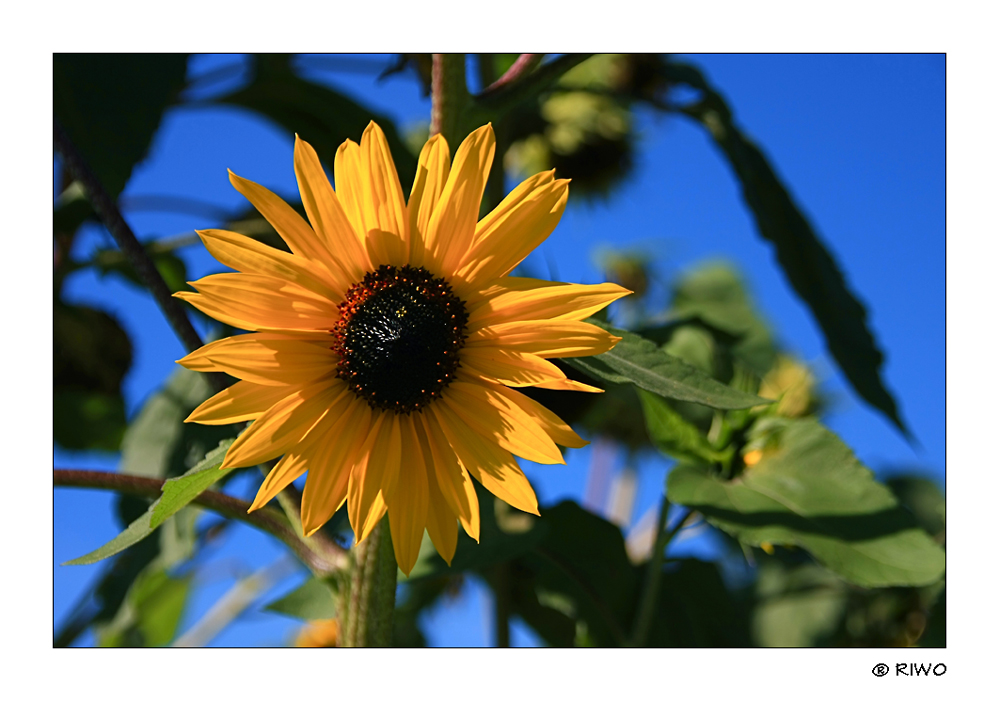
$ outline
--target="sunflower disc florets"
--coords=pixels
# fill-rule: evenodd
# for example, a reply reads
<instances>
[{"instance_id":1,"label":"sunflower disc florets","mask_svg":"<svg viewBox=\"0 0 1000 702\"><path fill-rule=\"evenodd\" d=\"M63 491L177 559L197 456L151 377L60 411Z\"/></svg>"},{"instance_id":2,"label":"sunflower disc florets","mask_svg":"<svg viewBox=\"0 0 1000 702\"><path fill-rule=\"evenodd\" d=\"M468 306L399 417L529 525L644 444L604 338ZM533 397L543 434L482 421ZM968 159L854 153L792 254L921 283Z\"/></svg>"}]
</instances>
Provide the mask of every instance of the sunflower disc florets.
<instances>
[{"instance_id":1,"label":"sunflower disc florets","mask_svg":"<svg viewBox=\"0 0 1000 702\"><path fill-rule=\"evenodd\" d=\"M335 341L332 348L339 357L338 374L354 392L371 406L404 414L419 410L438 397L454 378L459 365L459 351L464 345L468 316L464 302L453 293L449 284L421 267L382 265L348 290L344 302L338 306L341 316L332 331Z\"/></svg>"}]
</instances>

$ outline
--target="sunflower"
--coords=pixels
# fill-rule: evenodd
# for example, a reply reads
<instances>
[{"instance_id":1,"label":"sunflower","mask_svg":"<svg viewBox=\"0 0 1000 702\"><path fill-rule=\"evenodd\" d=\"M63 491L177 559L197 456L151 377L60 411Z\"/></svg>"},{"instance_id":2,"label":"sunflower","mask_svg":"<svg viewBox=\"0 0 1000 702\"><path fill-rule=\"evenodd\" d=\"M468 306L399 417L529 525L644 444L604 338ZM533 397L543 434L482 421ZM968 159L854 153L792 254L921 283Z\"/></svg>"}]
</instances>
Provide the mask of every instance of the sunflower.
<instances>
[{"instance_id":1,"label":"sunflower","mask_svg":"<svg viewBox=\"0 0 1000 702\"><path fill-rule=\"evenodd\" d=\"M471 478L514 507L538 515L537 498L513 455L546 464L565 463L557 446L580 447L587 443L553 413L514 388L525 387L600 392L570 379L546 358L599 354L612 348L619 338L581 320L630 292L615 284L579 285L508 276L511 271L553 231L565 207L569 183L546 171L524 181L481 221L477 215L496 146L490 124L467 136L452 162L447 142L438 134L424 144L408 203L404 197L384 133L372 122L358 144L348 139L335 154L334 191L312 146L295 137L294 167L308 223L273 192L230 172L231 184L255 206L291 249L289 254L227 230L198 231L210 254L236 272L208 276L190 285L198 291L176 293L207 315L250 332L212 342L177 362L194 371L228 373L239 381L201 404L185 421L214 425L253 421L228 449L222 469L252 466L282 456L261 485L251 510L258 509L306 472L301 520L305 536L317 531L344 503L358 544L387 513L398 566L407 575L415 563L425 528L440 555L450 564L457 545L458 524L476 541L479 537L479 506Z\"/></svg>"}]
</instances>

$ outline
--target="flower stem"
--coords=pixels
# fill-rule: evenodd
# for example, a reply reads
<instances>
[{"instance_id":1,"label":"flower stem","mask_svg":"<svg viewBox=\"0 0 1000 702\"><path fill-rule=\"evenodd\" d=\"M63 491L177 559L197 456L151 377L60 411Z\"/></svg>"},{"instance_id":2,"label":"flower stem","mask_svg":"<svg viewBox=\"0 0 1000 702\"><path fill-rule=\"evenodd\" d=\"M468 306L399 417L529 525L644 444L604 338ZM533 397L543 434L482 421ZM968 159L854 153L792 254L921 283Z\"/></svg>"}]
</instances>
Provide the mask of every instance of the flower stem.
<instances>
[{"instance_id":1,"label":"flower stem","mask_svg":"<svg viewBox=\"0 0 1000 702\"><path fill-rule=\"evenodd\" d=\"M395 605L395 596L397 577L397 569L388 520L385 516L364 541L351 549L355 556L355 564L348 591L342 601L342 636L340 645L346 647L386 647L391 645L392 635L392 621Z\"/></svg>"},{"instance_id":2,"label":"flower stem","mask_svg":"<svg viewBox=\"0 0 1000 702\"><path fill-rule=\"evenodd\" d=\"M442 133L453 153L466 135L462 125L469 97L466 80L465 54L434 54L432 60L432 90L431 135Z\"/></svg>"},{"instance_id":3,"label":"flower stem","mask_svg":"<svg viewBox=\"0 0 1000 702\"><path fill-rule=\"evenodd\" d=\"M510 647L511 575L509 561L498 564L494 569L493 586L495 596L494 607L495 647L500 648Z\"/></svg>"},{"instance_id":4,"label":"flower stem","mask_svg":"<svg viewBox=\"0 0 1000 702\"><path fill-rule=\"evenodd\" d=\"M644 646L655 613L659 590L659 583L661 578L666 547L676 530L668 532L666 526L670 503L665 494L661 503L656 532L657 536L647 568L646 577L640 602L633 628L631 645L637 647Z\"/></svg>"}]
</instances>

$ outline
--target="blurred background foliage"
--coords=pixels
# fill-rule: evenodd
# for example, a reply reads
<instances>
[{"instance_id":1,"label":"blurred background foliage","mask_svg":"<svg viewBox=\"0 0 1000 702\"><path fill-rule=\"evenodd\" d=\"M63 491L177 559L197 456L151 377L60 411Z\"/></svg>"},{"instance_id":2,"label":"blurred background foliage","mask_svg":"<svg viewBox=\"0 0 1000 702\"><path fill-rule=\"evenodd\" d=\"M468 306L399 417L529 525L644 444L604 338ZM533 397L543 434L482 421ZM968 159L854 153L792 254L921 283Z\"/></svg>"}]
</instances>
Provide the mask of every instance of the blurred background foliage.
<instances>
[{"instance_id":1,"label":"blurred background foliage","mask_svg":"<svg viewBox=\"0 0 1000 702\"><path fill-rule=\"evenodd\" d=\"M578 396L537 389L526 390L593 441L622 447L633 457L657 451L675 460L660 521L624 537L620 515L632 512L627 486L637 468L627 468L614 480L619 499L597 509L569 501L543 507L541 518L529 518L480 490L483 522L479 546L462 534L452 568L427 547L397 599L394 642L404 647L426 644L419 617L438 600L456 595L471 574L485 581L495 593L500 646L507 643L506 622L516 615L552 646L944 646L944 496L933 482L903 473L882 485L821 422L828 405L811 367L780 346L770 322L760 317L737 269L714 261L664 281L650 252L609 249L595 253L606 276L637 293L617 304L616 323L633 330L601 372L576 363L559 363L570 377L602 386L606 394ZM632 115L639 106L694 121L710 135L730 165L762 237L773 245L777 262L822 329L829 350L858 395L909 433L880 375L881 357L863 307L760 150L733 123L729 106L695 68L663 55L595 55L499 111L485 100L476 114L492 117L498 148L483 210L496 206L511 181L550 168L573 180L572 198L607 199L627 185L641 144ZM406 131L346 95L302 78L304 65L323 59L281 55L251 56L237 88L205 99L205 86L233 75L202 76L197 85L187 84L187 55L55 55L53 67L55 117L112 198L117 198L149 148L166 109L228 104L254 113L313 144L328 167L340 142L357 138L372 118L385 130L406 192L426 130ZM63 169L54 206L54 442L64 449L121 452L120 472L159 479L183 475L237 429L184 424L182 419L211 392L203 377L178 369L128 422L121 384L132 363L132 341L117 319L101 309L68 302L61 295L64 280L85 268L144 285L115 248L101 249L84 259L72 258L73 241L84 225L98 222L82 189ZM225 519L203 520L188 506L147 538L101 563L102 574L54 632L56 646L70 645L90 629L101 646L158 646L178 642L178 623L192 592L200 552L228 526ZM774 400L773 404L726 410L671 398L622 374L627 363L648 364L649 355L675 357L729 388ZM317 577L278 601L266 597L269 574L260 572L218 627L263 598L268 610L309 621L291 645L336 646L336 583ZM733 567L670 555L669 541L685 528L717 529ZM147 251L172 292L185 288L186 269L178 250L198 243L193 234L149 241ZM251 207L212 214L230 228L284 249L273 229ZM430 55L402 54L387 66L381 79L416 80L430 91ZM476 55L469 80L483 88L505 73L517 55ZM151 500L121 496L116 507L122 530L146 511ZM339 514L326 529L346 544L347 520ZM233 332L216 324L214 337Z\"/></svg>"}]
</instances>

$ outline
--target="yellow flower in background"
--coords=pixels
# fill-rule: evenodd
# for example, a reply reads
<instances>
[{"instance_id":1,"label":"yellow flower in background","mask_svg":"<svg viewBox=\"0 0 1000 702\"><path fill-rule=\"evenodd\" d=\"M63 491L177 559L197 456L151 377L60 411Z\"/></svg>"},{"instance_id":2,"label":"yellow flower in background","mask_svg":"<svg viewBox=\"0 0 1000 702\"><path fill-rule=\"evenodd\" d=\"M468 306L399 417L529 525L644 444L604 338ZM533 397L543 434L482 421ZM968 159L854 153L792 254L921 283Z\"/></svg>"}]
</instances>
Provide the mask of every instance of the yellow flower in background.
<instances>
[{"instance_id":1,"label":"yellow flower in background","mask_svg":"<svg viewBox=\"0 0 1000 702\"><path fill-rule=\"evenodd\" d=\"M337 619L327 619L323 620L314 620L309 622L299 630L294 641L294 647L336 647L339 639L339 623Z\"/></svg>"},{"instance_id":2,"label":"yellow flower in background","mask_svg":"<svg viewBox=\"0 0 1000 702\"><path fill-rule=\"evenodd\" d=\"M537 515L537 498L512 454L544 464L565 463L556 444L576 448L587 444L550 410L512 388L533 386L563 390L598 391L569 379L546 358L599 354L612 348L619 339L582 320L630 291L612 283L579 286L507 275L553 231L566 205L569 183L545 171L522 182L493 212L477 222L481 199L494 154L494 135L488 124L465 139L452 162L446 140L436 135L425 144L407 203L381 128L371 122L358 144L348 139L335 154L335 193L313 148L296 137L293 163L309 224L275 194L230 172L231 182L266 218L292 251L283 252L236 233L212 229L198 233L215 259L240 272L211 275L191 284L198 292L177 293L209 316L251 332L213 342L178 361L187 369L229 373L240 381L201 404L186 420L207 425L254 421L229 448L222 468L248 467L283 456L263 482L251 509L260 508L295 479L308 472L302 499L302 527L307 536L321 527L345 501L357 543L362 541L387 512L398 566L407 575L415 564L425 528L441 556L450 563L456 548L459 522L472 539L479 539L479 505L470 477L514 507Z\"/></svg>"}]
</instances>

